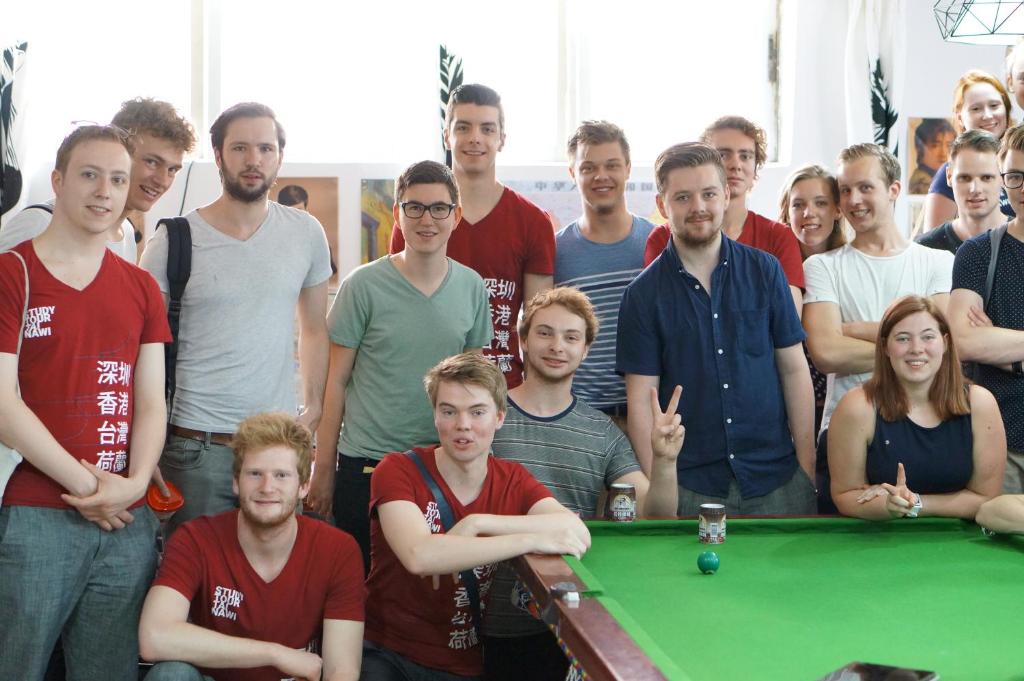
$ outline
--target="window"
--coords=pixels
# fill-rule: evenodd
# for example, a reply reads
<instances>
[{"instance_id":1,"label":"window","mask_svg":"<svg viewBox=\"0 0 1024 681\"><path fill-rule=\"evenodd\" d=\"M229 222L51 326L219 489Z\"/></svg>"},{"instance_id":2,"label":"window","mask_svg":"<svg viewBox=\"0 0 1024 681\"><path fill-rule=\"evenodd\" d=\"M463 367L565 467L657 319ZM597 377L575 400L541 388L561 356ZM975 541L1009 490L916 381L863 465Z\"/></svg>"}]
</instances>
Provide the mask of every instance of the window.
<instances>
[{"instance_id":1,"label":"window","mask_svg":"<svg viewBox=\"0 0 1024 681\"><path fill-rule=\"evenodd\" d=\"M107 121L124 99L142 94L168 100L189 116L203 110L206 120L194 120L208 155L207 128L219 111L239 101L258 100L273 107L289 134L287 158L292 161L405 163L441 156L438 57L441 43L463 58L465 81L489 84L502 95L508 124L502 163L564 163L564 142L582 119L604 118L623 126L631 141L635 163L650 163L666 145L693 138L716 116L738 112L768 129L771 158L778 140L776 67L769 56L769 41L777 29L780 0L725 0L669 3L656 0L526 0L499 4L469 0L324 3L319 0L197 0L155 4L112 0L99 9L88 3L61 3L58 17L45 3L19 3L4 31L29 40L30 147L53 151L72 120Z\"/></svg>"},{"instance_id":2,"label":"window","mask_svg":"<svg viewBox=\"0 0 1024 681\"><path fill-rule=\"evenodd\" d=\"M220 70L210 80L220 97L219 108L252 98L273 106L290 134L288 158L292 160L403 163L440 155L438 54L440 43L463 58L465 82L481 82L495 88L504 99L507 138L502 163L563 162L565 141L581 119L609 119L625 128L638 163L650 163L668 144L695 138L706 125L722 114L743 114L769 130L770 158L777 142L776 70L768 50L779 20L777 0L729 0L707 3L632 0L627 4L597 0L522 0L502 5L459 0L441 3L405 2L330 4L301 0L285 4L234 0L205 5L218 13Z\"/></svg>"},{"instance_id":3,"label":"window","mask_svg":"<svg viewBox=\"0 0 1024 681\"><path fill-rule=\"evenodd\" d=\"M51 3L18 3L4 8L4 35L12 42L27 41L26 66L21 82L27 93L23 124L32 165L51 168L56 150L62 138L73 129L72 121L109 122L123 101L138 96L150 96L170 102L188 115L190 108L189 4L184 1L149 5L128 0L112 0L99 6L93 3L61 3L56 7Z\"/></svg>"},{"instance_id":4,"label":"window","mask_svg":"<svg viewBox=\"0 0 1024 681\"><path fill-rule=\"evenodd\" d=\"M607 119L625 128L634 159L649 163L668 145L696 139L706 126L722 115L740 115L750 119L768 131L770 159L777 158L776 67L768 52L779 18L775 0L726 0L668 3L651 0L629 0L629 11L614 11L603 3L572 0L567 24L574 49L575 101L566 102L570 111L576 109L574 120Z\"/></svg>"}]
</instances>

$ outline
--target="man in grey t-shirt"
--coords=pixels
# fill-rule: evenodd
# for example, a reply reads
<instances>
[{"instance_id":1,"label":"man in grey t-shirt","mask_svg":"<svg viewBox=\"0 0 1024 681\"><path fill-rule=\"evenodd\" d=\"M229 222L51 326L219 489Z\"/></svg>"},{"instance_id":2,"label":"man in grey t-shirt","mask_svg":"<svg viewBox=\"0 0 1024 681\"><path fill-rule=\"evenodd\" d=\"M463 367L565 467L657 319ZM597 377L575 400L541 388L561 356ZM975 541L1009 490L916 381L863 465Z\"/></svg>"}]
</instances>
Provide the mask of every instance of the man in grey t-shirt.
<instances>
[{"instance_id":1,"label":"man in grey t-shirt","mask_svg":"<svg viewBox=\"0 0 1024 681\"><path fill-rule=\"evenodd\" d=\"M528 302L518 327L526 370L524 383L509 391L508 408L504 424L496 433L492 445L495 456L522 464L567 508L585 517L600 516L599 494L616 482L635 486L638 514L653 517L675 517L678 500L676 461L684 436L677 409L680 392L678 386L666 412L661 412L656 395L651 399L653 424L651 442L654 454L650 480L644 475L626 435L605 415L578 398L572 391L574 374L591 348L599 327L594 308L587 296L575 288L561 287L541 292ZM490 681L507 679L564 680L567 662L545 625L511 605L514 575L504 564L493 582L484 624L486 678Z\"/></svg>"},{"instance_id":2,"label":"man in grey t-shirt","mask_svg":"<svg viewBox=\"0 0 1024 681\"><path fill-rule=\"evenodd\" d=\"M193 240L191 274L183 296L176 371L176 389L171 410L168 439L160 464L162 475L180 488L186 503L172 518L172 528L194 517L219 513L235 506L230 439L240 421L253 414L268 411L296 412L294 339L296 310L299 324L298 358L304 396L299 421L315 432L320 419L328 358L326 319L327 281L331 273L326 235L312 215L267 200L281 164L286 135L271 109L259 103L242 103L225 110L211 126L212 143L224 190L218 200L187 215ZM141 262L167 294L167 232L160 228L149 242Z\"/></svg>"}]
</instances>

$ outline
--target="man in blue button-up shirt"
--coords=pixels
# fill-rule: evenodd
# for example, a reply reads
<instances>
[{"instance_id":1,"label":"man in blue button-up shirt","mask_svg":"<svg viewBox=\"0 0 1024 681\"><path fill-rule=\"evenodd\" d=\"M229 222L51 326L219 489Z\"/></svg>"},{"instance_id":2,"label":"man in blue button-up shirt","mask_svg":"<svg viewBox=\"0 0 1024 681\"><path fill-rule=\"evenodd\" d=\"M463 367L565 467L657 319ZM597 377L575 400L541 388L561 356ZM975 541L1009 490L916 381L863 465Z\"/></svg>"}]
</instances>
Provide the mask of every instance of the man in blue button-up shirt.
<instances>
[{"instance_id":1,"label":"man in blue button-up shirt","mask_svg":"<svg viewBox=\"0 0 1024 681\"><path fill-rule=\"evenodd\" d=\"M695 515L703 502L725 503L728 512L736 514L808 514L815 513L813 420L814 398L806 360L800 347L804 336L781 265L773 256L730 240L720 230L730 194L720 153L703 143L685 143L670 148L660 155L655 166L659 210L669 223L673 237L661 255L627 287L620 308L617 345L617 371L626 375L629 435L645 473L650 469L651 387L658 387L660 403L666 404L675 385L684 386L679 411L687 431L678 463L680 515Z\"/></svg>"}]
</instances>

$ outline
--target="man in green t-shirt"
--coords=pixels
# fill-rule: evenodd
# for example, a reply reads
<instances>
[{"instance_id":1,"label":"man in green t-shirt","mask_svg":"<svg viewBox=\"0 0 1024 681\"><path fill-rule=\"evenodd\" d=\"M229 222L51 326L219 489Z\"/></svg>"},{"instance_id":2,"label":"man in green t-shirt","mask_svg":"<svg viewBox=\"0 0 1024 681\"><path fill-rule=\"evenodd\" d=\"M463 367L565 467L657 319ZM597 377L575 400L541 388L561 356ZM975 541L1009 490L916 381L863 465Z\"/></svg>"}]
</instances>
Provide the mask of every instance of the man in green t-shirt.
<instances>
[{"instance_id":1,"label":"man in green t-shirt","mask_svg":"<svg viewBox=\"0 0 1024 681\"><path fill-rule=\"evenodd\" d=\"M479 351L493 339L486 289L480 275L447 257L446 245L461 216L458 189L451 171L442 164L425 160L409 167L396 180L394 217L406 243L402 251L357 268L342 283L327 320L332 347L322 420L317 430L318 456L306 507L326 517L333 512L337 526L354 536L363 550L365 567L369 569L369 488L371 472L386 453L438 442L430 403L424 398L420 378L442 359L466 351Z\"/></svg>"}]
</instances>

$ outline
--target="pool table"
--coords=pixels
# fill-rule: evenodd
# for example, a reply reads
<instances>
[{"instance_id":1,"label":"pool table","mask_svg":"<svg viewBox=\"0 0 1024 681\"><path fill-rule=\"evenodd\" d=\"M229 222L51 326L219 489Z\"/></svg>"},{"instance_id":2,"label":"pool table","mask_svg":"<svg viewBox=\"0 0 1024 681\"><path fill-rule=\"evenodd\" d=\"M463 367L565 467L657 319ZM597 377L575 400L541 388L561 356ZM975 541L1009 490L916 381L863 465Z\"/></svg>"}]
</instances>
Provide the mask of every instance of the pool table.
<instances>
[{"instance_id":1,"label":"pool table","mask_svg":"<svg viewBox=\"0 0 1024 681\"><path fill-rule=\"evenodd\" d=\"M726 543L712 547L698 543L696 520L588 523L594 543L583 559L527 555L515 560L518 573L579 672L592 680L816 680L856 660L938 672L942 681L1021 681L1024 669L1024 537L985 537L977 525L953 519L920 518L878 523L845 518L788 518L784 519L729 519ZM696 558L705 548L717 551L722 565L715 575L700 574ZM551 590L558 583L575 583L578 600Z\"/></svg>"}]
</instances>

